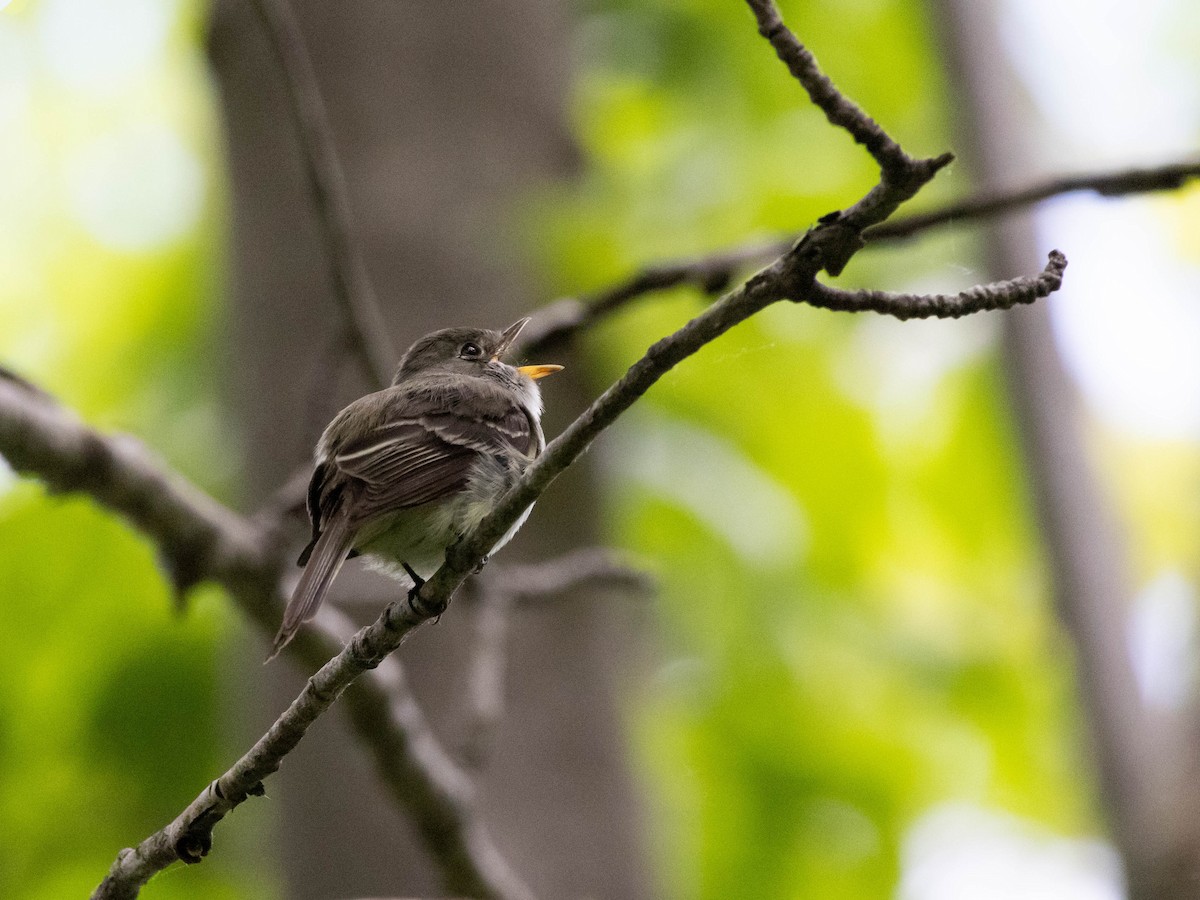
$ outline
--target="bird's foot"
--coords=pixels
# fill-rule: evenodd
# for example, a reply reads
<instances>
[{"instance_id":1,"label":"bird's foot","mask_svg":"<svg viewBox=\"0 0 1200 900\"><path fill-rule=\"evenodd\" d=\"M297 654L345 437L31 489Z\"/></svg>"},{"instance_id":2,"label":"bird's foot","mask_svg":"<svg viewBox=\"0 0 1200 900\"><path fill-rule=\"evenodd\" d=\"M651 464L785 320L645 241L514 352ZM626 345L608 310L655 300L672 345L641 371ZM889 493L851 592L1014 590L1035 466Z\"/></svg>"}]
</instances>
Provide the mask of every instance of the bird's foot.
<instances>
[{"instance_id":1,"label":"bird's foot","mask_svg":"<svg viewBox=\"0 0 1200 900\"><path fill-rule=\"evenodd\" d=\"M478 574L482 572L484 568L488 563L490 558L488 555L484 555L477 564L474 570L474 574Z\"/></svg>"},{"instance_id":2,"label":"bird's foot","mask_svg":"<svg viewBox=\"0 0 1200 900\"><path fill-rule=\"evenodd\" d=\"M401 563L402 567L413 582L413 586L408 593L409 605L414 611L426 618L433 618L435 624L440 620L440 616L444 608L434 611L427 608L426 603L420 595L420 591L426 582L425 578L416 573L408 563Z\"/></svg>"},{"instance_id":3,"label":"bird's foot","mask_svg":"<svg viewBox=\"0 0 1200 900\"><path fill-rule=\"evenodd\" d=\"M401 566L413 582L414 586L410 594L419 591L427 581L416 573L414 569L406 562L402 562Z\"/></svg>"}]
</instances>

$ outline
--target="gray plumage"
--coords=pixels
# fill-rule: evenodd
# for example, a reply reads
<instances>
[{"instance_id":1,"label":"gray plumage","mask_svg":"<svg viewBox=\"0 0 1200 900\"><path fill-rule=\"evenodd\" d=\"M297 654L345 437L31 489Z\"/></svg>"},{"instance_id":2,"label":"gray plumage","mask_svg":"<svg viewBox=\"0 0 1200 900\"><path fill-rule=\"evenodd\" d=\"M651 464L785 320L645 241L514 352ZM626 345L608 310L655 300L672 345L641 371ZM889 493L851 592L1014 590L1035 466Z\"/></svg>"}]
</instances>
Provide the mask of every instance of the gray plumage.
<instances>
[{"instance_id":1,"label":"gray plumage","mask_svg":"<svg viewBox=\"0 0 1200 900\"><path fill-rule=\"evenodd\" d=\"M375 564L397 575L405 564L425 578L441 565L447 547L477 524L546 446L540 426L541 398L535 379L557 370L557 366L514 367L499 360L528 319L500 331L460 328L437 331L417 341L404 356L391 386L353 402L336 416L319 439L307 503L312 527L311 540L298 561L306 567L288 604L270 659L289 642L302 623L315 614L342 564L351 554L367 554ZM528 509L492 551L504 546L527 516Z\"/></svg>"}]
</instances>

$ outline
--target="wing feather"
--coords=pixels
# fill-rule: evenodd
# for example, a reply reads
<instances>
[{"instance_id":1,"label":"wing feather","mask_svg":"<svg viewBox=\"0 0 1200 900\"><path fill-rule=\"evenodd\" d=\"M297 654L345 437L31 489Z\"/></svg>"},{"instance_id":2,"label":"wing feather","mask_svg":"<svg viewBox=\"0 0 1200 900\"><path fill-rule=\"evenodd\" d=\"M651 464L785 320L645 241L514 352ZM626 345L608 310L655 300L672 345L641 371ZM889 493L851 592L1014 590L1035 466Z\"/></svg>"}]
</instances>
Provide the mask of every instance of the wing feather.
<instances>
[{"instance_id":1,"label":"wing feather","mask_svg":"<svg viewBox=\"0 0 1200 900\"><path fill-rule=\"evenodd\" d=\"M354 500L352 518L355 526L393 511L436 501L466 488L475 463L485 455L536 457L545 444L535 420L511 395L476 378L456 382L452 376L433 385L401 385L363 399L344 410L324 434L320 446L321 458L309 490L309 509L313 522L312 547L317 540L344 488L353 487Z\"/></svg>"}]
</instances>

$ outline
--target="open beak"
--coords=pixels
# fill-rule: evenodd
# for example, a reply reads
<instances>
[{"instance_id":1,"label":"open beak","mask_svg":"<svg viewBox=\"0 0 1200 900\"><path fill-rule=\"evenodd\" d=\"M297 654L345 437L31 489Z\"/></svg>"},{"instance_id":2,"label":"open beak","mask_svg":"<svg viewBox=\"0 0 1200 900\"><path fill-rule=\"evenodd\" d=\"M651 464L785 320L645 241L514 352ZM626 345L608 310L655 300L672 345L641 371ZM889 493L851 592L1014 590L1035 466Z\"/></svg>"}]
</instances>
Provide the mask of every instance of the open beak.
<instances>
[{"instance_id":1,"label":"open beak","mask_svg":"<svg viewBox=\"0 0 1200 900\"><path fill-rule=\"evenodd\" d=\"M531 321L531 317L524 317L511 325L502 332L501 337L501 342L495 353L491 359L493 362L499 360L508 350L526 325Z\"/></svg>"},{"instance_id":2,"label":"open beak","mask_svg":"<svg viewBox=\"0 0 1200 900\"><path fill-rule=\"evenodd\" d=\"M506 353L523 329L531 319L531 317L525 317L512 324L502 332L500 345L492 359L493 363ZM542 378L562 370L562 365L527 365L517 367L517 371L534 380Z\"/></svg>"},{"instance_id":3,"label":"open beak","mask_svg":"<svg viewBox=\"0 0 1200 900\"><path fill-rule=\"evenodd\" d=\"M536 380L563 370L563 366L559 365L548 364L546 365L529 365L517 367L517 370L531 379Z\"/></svg>"}]
</instances>

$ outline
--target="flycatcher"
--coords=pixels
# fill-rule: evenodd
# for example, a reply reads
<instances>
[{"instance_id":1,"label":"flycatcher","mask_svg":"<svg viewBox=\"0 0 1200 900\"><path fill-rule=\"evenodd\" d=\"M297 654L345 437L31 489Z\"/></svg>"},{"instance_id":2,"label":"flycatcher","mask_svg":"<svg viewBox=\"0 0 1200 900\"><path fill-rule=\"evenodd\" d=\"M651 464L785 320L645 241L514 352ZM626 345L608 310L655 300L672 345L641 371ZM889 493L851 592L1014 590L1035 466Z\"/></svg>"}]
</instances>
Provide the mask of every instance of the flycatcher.
<instances>
[{"instance_id":1,"label":"flycatcher","mask_svg":"<svg viewBox=\"0 0 1200 900\"><path fill-rule=\"evenodd\" d=\"M297 562L305 568L287 607L269 659L289 643L302 623L314 615L345 559L361 553L392 575L407 574L417 587L443 563L445 549L482 520L497 500L546 447L540 423L542 403L537 380L563 368L556 365L512 366L500 360L529 320L524 318L502 331L453 327L421 337L403 356L391 386L357 400L341 411L323 432L316 449L316 466L306 496L313 536ZM506 544L528 516L530 506L491 551Z\"/></svg>"}]
</instances>

